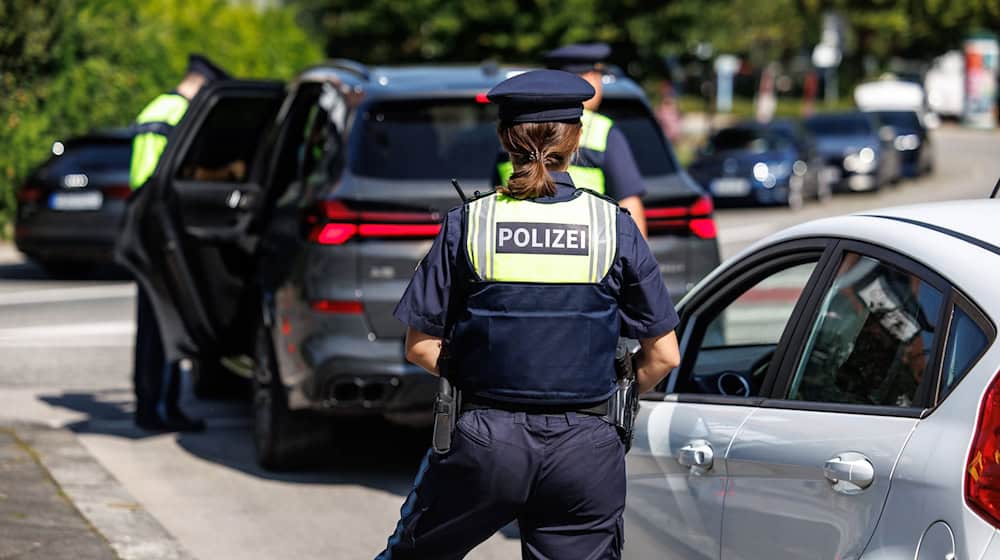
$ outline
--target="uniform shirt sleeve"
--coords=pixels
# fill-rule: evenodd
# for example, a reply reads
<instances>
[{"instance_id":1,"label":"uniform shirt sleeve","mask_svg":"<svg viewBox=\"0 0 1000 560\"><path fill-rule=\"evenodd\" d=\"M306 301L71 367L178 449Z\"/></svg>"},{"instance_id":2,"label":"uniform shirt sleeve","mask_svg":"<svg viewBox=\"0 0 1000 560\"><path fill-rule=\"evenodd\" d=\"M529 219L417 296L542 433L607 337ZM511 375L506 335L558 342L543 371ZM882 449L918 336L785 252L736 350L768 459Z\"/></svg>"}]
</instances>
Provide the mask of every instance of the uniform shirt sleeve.
<instances>
[{"instance_id":1,"label":"uniform shirt sleeve","mask_svg":"<svg viewBox=\"0 0 1000 560\"><path fill-rule=\"evenodd\" d=\"M678 325L679 319L659 270L658 264L631 217L626 212L619 212L618 221L620 246L619 251L622 267L621 284L619 302L623 337L640 339L657 337L670 332Z\"/></svg>"},{"instance_id":2,"label":"uniform shirt sleeve","mask_svg":"<svg viewBox=\"0 0 1000 560\"><path fill-rule=\"evenodd\" d=\"M612 127L608 136L603 169L606 181L606 194L619 201L632 196L644 196L646 192L642 177L631 149L625 136L618 127Z\"/></svg>"},{"instance_id":3,"label":"uniform shirt sleeve","mask_svg":"<svg viewBox=\"0 0 1000 560\"><path fill-rule=\"evenodd\" d=\"M418 265L410 282L394 312L394 316L406 325L431 336L443 337L445 320L451 294L451 289L456 279L456 266L460 256L459 252L461 237L461 209L456 209L449 212L438 235L435 239L430 250Z\"/></svg>"}]
</instances>

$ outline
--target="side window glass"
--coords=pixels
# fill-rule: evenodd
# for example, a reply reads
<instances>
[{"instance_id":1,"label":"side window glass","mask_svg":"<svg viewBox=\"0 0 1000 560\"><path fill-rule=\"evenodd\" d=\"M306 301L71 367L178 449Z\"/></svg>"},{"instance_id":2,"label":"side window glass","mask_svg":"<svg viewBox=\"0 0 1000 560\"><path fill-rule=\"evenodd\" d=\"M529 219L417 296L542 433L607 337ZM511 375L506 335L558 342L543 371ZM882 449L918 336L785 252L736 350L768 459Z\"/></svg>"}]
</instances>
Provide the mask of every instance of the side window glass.
<instances>
[{"instance_id":1,"label":"side window glass","mask_svg":"<svg viewBox=\"0 0 1000 560\"><path fill-rule=\"evenodd\" d=\"M988 345L988 337L971 317L961 307L955 306L949 337L946 343L941 385L940 398L944 398L954 387L958 381L974 364Z\"/></svg>"},{"instance_id":2,"label":"side window glass","mask_svg":"<svg viewBox=\"0 0 1000 560\"><path fill-rule=\"evenodd\" d=\"M258 143L266 129L272 123L277 100L267 98L244 98L224 99L215 105L202 125L177 172L176 179L209 182L245 182L252 166Z\"/></svg>"},{"instance_id":3,"label":"side window glass","mask_svg":"<svg viewBox=\"0 0 1000 560\"><path fill-rule=\"evenodd\" d=\"M873 258L848 252L841 263L833 284L825 295L792 382L790 399L804 401L908 407L913 406L917 390L926 375L943 298L941 292L914 275Z\"/></svg>"},{"instance_id":4,"label":"side window glass","mask_svg":"<svg viewBox=\"0 0 1000 560\"><path fill-rule=\"evenodd\" d=\"M739 294L732 301L710 318L701 340L690 342L686 353L696 348L697 357L689 377L678 381L677 392L735 396L755 396L759 394L771 359L796 305L818 262L818 254L813 260L773 272Z\"/></svg>"}]
</instances>

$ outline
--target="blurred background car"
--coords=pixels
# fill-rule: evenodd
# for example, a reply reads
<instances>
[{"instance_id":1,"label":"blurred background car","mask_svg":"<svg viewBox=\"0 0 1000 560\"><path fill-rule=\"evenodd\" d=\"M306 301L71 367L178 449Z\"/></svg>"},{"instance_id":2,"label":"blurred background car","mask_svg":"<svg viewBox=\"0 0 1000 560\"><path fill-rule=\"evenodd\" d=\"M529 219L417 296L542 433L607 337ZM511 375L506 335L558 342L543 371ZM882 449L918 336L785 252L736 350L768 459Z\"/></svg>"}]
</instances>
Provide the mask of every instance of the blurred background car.
<instances>
[{"instance_id":1,"label":"blurred background car","mask_svg":"<svg viewBox=\"0 0 1000 560\"><path fill-rule=\"evenodd\" d=\"M849 191L867 191L876 190L900 178L900 156L893 146L896 136L891 127L880 124L873 115L857 111L815 115L805 120L804 125L815 137L817 150L826 163L827 180L835 185L836 190Z\"/></svg>"},{"instance_id":2,"label":"blurred background car","mask_svg":"<svg viewBox=\"0 0 1000 560\"><path fill-rule=\"evenodd\" d=\"M131 194L128 178L133 133L128 129L112 129L93 132L53 144L51 157L31 172L15 193L17 204L14 238L17 248L55 277L80 275L98 263L110 263L126 200Z\"/></svg>"},{"instance_id":3,"label":"blurred background car","mask_svg":"<svg viewBox=\"0 0 1000 560\"><path fill-rule=\"evenodd\" d=\"M823 162L808 135L793 121L781 120L768 124L749 122L722 129L713 134L699 151L697 159L689 166L688 173L710 193L718 203L746 203L772 205L786 205L792 208L800 208L807 197L825 201L831 194L830 184L823 173Z\"/></svg>"},{"instance_id":4,"label":"blurred background car","mask_svg":"<svg viewBox=\"0 0 1000 560\"><path fill-rule=\"evenodd\" d=\"M931 173L934 167L934 151L928 129L916 111L910 110L881 110L871 112L882 124L891 126L896 135L893 141L893 148L899 153L900 163L900 172L903 177L912 178Z\"/></svg>"}]
</instances>

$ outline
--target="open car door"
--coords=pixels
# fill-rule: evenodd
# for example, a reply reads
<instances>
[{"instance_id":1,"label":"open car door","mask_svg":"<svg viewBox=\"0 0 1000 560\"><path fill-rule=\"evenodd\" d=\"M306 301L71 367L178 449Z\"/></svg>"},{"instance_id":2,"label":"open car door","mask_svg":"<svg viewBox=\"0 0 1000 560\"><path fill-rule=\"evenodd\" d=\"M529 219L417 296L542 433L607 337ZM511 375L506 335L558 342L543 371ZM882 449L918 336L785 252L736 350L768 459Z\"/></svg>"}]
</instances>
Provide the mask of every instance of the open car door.
<instances>
[{"instance_id":1,"label":"open car door","mask_svg":"<svg viewBox=\"0 0 1000 560\"><path fill-rule=\"evenodd\" d=\"M220 357L240 354L255 324L254 316L259 310L252 280L254 241L250 227L266 199L263 182L267 160L261 149L265 137L273 131L278 111L285 94L284 84L276 82L235 80L208 84L193 101L166 147L154 175L131 199L117 251L118 260L131 271L148 295L160 326L166 360L195 359L201 379L218 367Z\"/></svg>"}]
</instances>

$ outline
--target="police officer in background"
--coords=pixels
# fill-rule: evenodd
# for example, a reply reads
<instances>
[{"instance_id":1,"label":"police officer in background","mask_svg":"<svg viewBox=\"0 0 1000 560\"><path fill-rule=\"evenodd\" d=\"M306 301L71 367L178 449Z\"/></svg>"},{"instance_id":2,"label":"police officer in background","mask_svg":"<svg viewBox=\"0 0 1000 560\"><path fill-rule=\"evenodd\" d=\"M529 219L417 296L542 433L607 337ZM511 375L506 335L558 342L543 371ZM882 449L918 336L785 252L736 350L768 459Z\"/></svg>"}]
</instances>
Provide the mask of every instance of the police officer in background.
<instances>
[{"instance_id":1,"label":"police officer in background","mask_svg":"<svg viewBox=\"0 0 1000 560\"><path fill-rule=\"evenodd\" d=\"M202 431L205 426L203 421L187 417L179 408L180 379L177 364L166 364L159 328L150 301L139 283L137 302L137 325L134 360L134 382L136 398L135 421L140 428L152 431ZM204 56L193 54L189 58L186 74L175 90L160 95L144 108L137 118L134 127L136 134L133 142L130 171L130 186L134 190L143 186L153 173L170 138L171 132L186 112L190 102L205 84L215 80L228 79L228 74Z\"/></svg>"},{"instance_id":2,"label":"police officer in background","mask_svg":"<svg viewBox=\"0 0 1000 560\"><path fill-rule=\"evenodd\" d=\"M584 113L581 120L583 128L578 154L569 169L570 174L578 187L584 187L606 195L617 200L622 207L628 210L640 231L645 237L646 233L645 211L641 198L646 193L641 174L627 140L611 119L597 112L602 102L604 63L611 51L610 47L603 43L569 45L550 51L544 55L544 63L549 68L575 73L588 82L595 90L595 96L584 102ZM494 185L505 185L512 171L510 161L502 154L494 177Z\"/></svg>"},{"instance_id":3,"label":"police officer in background","mask_svg":"<svg viewBox=\"0 0 1000 560\"><path fill-rule=\"evenodd\" d=\"M652 254L631 217L611 200L576 188L567 169L580 141L583 102L594 96L594 88L578 76L558 70L539 70L512 77L489 91L488 98L499 106L498 136L511 161L513 171L503 187L449 212L430 251L418 267L394 315L407 325L406 358L433 374L444 374L464 395L450 450L443 454L429 452L419 468L414 488L403 504L397 528L379 558L460 558L509 522L519 521L523 557L552 559L619 558L625 493L624 446L616 428L606 418L608 398L615 392L614 354L619 335L641 340L637 377L641 392L653 388L680 360L674 331L678 319Z\"/></svg>"}]
</instances>

